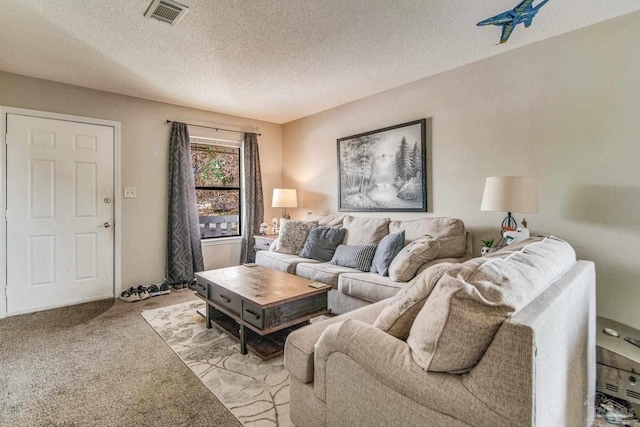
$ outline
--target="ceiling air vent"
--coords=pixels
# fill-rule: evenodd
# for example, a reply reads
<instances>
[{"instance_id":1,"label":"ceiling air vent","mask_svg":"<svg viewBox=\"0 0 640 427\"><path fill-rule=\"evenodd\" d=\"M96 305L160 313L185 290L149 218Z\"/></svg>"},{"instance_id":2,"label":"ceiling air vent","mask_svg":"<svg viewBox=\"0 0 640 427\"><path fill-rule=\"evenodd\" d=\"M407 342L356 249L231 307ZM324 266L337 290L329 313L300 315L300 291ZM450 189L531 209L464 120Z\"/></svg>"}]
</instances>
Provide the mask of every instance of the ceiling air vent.
<instances>
[{"instance_id":1,"label":"ceiling air vent","mask_svg":"<svg viewBox=\"0 0 640 427\"><path fill-rule=\"evenodd\" d=\"M145 17L152 18L171 25L175 26L190 9L186 6L171 0L153 0L153 1L145 13Z\"/></svg>"}]
</instances>

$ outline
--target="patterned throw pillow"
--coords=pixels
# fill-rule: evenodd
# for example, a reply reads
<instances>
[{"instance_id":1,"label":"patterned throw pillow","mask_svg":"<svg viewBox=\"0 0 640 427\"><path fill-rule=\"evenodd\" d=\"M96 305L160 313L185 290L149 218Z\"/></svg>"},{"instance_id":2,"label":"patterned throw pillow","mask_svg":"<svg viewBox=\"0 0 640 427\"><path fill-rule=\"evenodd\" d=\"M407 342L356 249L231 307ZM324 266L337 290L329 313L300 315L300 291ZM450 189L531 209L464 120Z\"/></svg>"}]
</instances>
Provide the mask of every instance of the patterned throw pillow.
<instances>
[{"instance_id":1,"label":"patterned throw pillow","mask_svg":"<svg viewBox=\"0 0 640 427\"><path fill-rule=\"evenodd\" d=\"M301 253L308 235L312 227L318 223L314 222L310 222L281 219L280 231L276 246L276 252L297 255Z\"/></svg>"},{"instance_id":2,"label":"patterned throw pillow","mask_svg":"<svg viewBox=\"0 0 640 427\"><path fill-rule=\"evenodd\" d=\"M344 267L354 268L364 272L370 271L372 260L375 254L377 245L339 245L336 250L334 255L330 262L332 264Z\"/></svg>"},{"instance_id":3,"label":"patterned throw pillow","mask_svg":"<svg viewBox=\"0 0 640 427\"><path fill-rule=\"evenodd\" d=\"M407 282L413 278L420 266L429 261L435 259L438 255L440 248L438 239L430 236L425 236L415 240L402 249L398 255L394 258L389 267L389 276L393 281L400 282Z\"/></svg>"}]
</instances>

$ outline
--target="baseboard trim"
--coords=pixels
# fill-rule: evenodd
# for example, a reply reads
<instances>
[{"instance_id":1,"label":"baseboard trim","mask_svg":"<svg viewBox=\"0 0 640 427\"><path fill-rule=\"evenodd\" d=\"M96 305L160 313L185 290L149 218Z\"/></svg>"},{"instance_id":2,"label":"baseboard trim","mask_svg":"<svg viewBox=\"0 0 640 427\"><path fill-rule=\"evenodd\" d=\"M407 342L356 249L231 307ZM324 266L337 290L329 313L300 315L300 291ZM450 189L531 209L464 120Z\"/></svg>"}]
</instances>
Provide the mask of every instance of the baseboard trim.
<instances>
[{"instance_id":1,"label":"baseboard trim","mask_svg":"<svg viewBox=\"0 0 640 427\"><path fill-rule=\"evenodd\" d=\"M34 310L26 309L28 310L20 310L13 312L8 312L7 317L19 315L24 314L33 313L59 308L71 306L92 302L109 299L114 299L114 294L101 296L83 299L75 300L69 302L44 306L38 308Z\"/></svg>"}]
</instances>

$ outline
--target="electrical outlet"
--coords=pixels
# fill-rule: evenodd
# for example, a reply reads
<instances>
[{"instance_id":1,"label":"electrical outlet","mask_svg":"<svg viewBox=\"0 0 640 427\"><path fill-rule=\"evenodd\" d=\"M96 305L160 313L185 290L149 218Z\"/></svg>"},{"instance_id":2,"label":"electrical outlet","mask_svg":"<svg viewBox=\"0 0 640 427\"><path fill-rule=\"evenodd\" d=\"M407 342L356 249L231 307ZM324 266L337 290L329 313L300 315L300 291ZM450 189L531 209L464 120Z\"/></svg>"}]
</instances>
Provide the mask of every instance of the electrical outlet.
<instances>
[{"instance_id":1,"label":"electrical outlet","mask_svg":"<svg viewBox=\"0 0 640 427\"><path fill-rule=\"evenodd\" d=\"M137 196L135 187L125 187L124 190L124 198L127 199L135 199Z\"/></svg>"}]
</instances>

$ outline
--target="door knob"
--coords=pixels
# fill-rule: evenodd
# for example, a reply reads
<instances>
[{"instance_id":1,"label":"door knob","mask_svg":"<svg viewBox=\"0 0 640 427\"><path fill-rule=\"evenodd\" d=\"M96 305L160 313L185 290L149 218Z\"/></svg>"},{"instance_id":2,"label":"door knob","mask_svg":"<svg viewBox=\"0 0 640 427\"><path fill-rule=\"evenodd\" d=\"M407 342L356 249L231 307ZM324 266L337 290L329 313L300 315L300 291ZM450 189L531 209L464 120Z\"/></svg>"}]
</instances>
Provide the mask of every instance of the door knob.
<instances>
[{"instance_id":1,"label":"door knob","mask_svg":"<svg viewBox=\"0 0 640 427\"><path fill-rule=\"evenodd\" d=\"M103 225L104 228L109 228L111 227L111 223L107 222L106 221Z\"/></svg>"}]
</instances>

